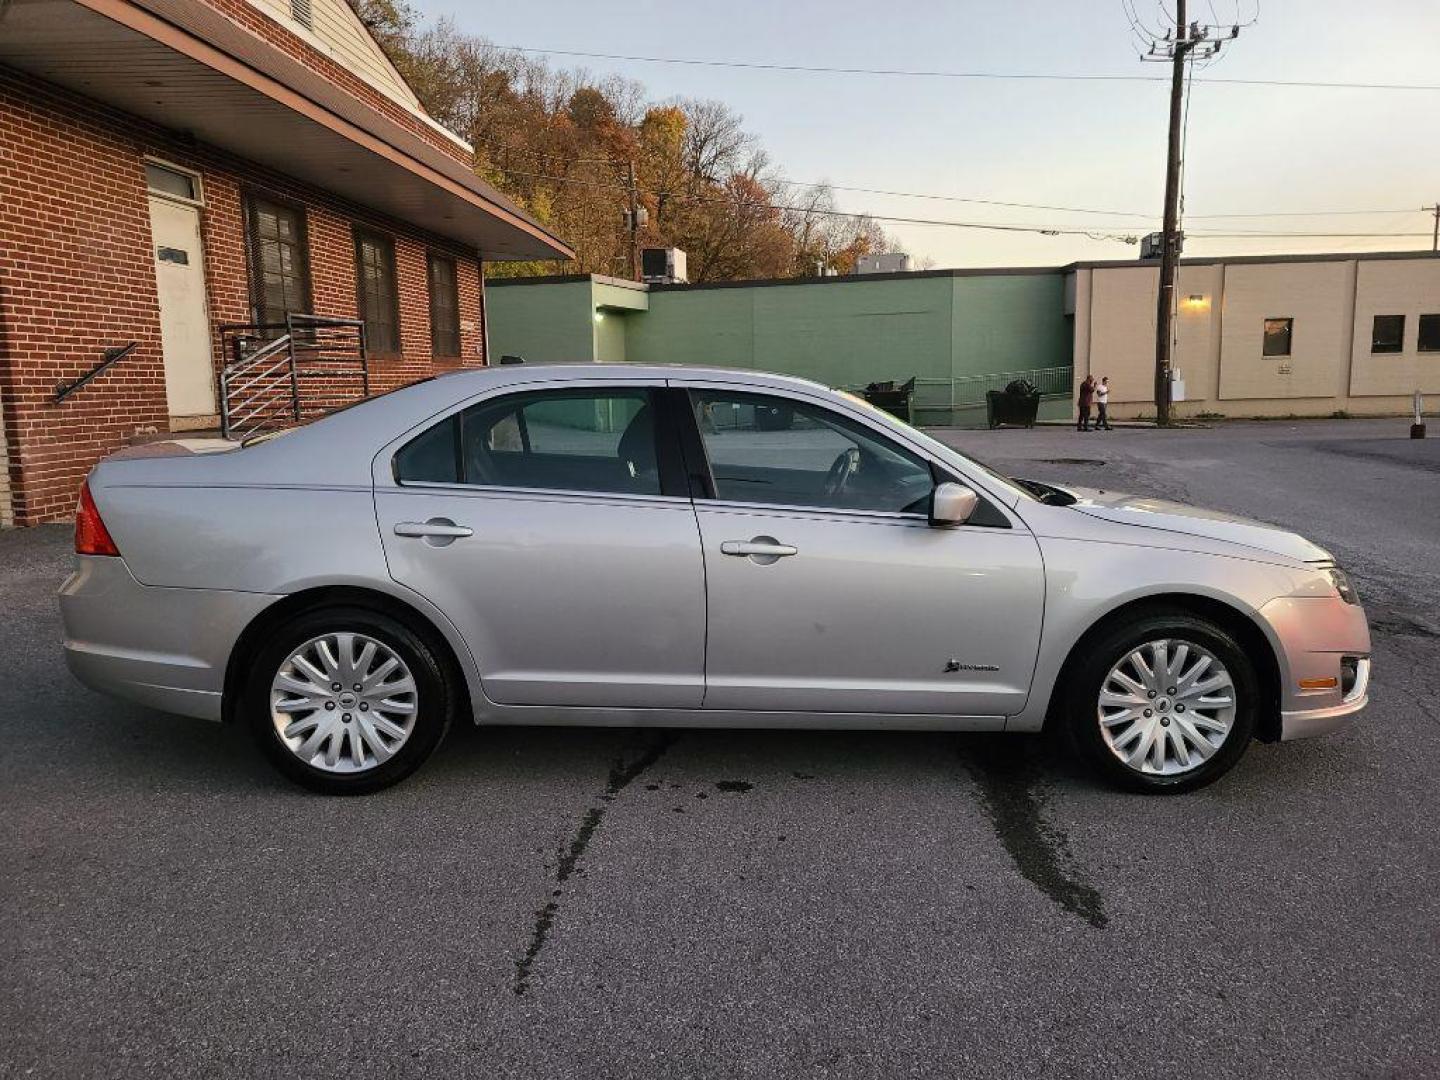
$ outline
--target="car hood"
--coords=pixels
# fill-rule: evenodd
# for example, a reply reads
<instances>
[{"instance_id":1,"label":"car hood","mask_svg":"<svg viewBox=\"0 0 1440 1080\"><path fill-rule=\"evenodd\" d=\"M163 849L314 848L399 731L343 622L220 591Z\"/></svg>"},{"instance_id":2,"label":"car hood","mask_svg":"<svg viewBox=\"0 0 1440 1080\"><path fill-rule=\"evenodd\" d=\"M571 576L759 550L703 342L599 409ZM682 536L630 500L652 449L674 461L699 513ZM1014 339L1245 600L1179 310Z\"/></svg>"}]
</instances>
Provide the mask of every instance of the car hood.
<instances>
[{"instance_id":1,"label":"car hood","mask_svg":"<svg viewBox=\"0 0 1440 1080\"><path fill-rule=\"evenodd\" d=\"M1061 489L1076 499L1070 510L1110 522L1201 537L1255 549L1298 561L1312 563L1333 561L1333 557L1328 551L1293 532L1274 525L1221 512L1203 509L1161 499L1140 497L1094 489L1065 486Z\"/></svg>"}]
</instances>

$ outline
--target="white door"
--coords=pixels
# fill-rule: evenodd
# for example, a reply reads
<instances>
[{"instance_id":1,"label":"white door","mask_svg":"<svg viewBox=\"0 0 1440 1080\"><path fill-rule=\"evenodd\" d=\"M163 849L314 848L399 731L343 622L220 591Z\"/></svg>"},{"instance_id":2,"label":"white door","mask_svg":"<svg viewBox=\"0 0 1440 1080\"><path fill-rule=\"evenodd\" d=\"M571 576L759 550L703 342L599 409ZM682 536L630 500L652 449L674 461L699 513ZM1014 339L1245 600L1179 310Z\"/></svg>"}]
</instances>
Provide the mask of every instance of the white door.
<instances>
[{"instance_id":1,"label":"white door","mask_svg":"<svg viewBox=\"0 0 1440 1080\"><path fill-rule=\"evenodd\" d=\"M212 416L217 412L199 214L196 207L153 196L149 200L161 326L162 346L169 416L174 417Z\"/></svg>"}]
</instances>

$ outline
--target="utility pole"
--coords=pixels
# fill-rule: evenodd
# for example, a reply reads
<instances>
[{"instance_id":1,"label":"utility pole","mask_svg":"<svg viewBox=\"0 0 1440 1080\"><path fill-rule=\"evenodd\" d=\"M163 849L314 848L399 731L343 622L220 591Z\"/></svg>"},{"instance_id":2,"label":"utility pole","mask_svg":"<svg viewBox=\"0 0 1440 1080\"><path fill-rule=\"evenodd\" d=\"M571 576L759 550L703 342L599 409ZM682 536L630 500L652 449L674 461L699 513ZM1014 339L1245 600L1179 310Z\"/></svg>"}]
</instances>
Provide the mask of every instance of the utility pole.
<instances>
[{"instance_id":1,"label":"utility pole","mask_svg":"<svg viewBox=\"0 0 1440 1080\"><path fill-rule=\"evenodd\" d=\"M1187 36L1186 0L1176 0L1176 39L1171 50L1172 65L1163 229L1163 241L1157 301L1157 327L1154 389L1157 421L1160 426L1168 425L1171 417L1171 356L1175 282L1179 252L1178 223L1180 172L1181 122L1185 72L1185 64L1195 42Z\"/></svg>"},{"instance_id":2,"label":"utility pole","mask_svg":"<svg viewBox=\"0 0 1440 1080\"><path fill-rule=\"evenodd\" d=\"M628 220L629 228L629 279L636 281L640 281L639 250L639 205L634 162L632 158L627 163L629 198Z\"/></svg>"},{"instance_id":3,"label":"utility pole","mask_svg":"<svg viewBox=\"0 0 1440 1080\"><path fill-rule=\"evenodd\" d=\"M1140 56L1143 60L1169 61L1172 67L1161 257L1157 302L1154 395L1158 425L1167 425L1171 418L1171 371L1175 286L1181 243L1179 212L1182 161L1181 156L1186 65L1196 59L1207 59L1217 55L1224 40L1238 37L1239 25L1224 27L1187 22L1186 0L1175 0L1174 29L1160 36L1132 21L1132 27L1151 38L1152 44L1148 55Z\"/></svg>"}]
</instances>

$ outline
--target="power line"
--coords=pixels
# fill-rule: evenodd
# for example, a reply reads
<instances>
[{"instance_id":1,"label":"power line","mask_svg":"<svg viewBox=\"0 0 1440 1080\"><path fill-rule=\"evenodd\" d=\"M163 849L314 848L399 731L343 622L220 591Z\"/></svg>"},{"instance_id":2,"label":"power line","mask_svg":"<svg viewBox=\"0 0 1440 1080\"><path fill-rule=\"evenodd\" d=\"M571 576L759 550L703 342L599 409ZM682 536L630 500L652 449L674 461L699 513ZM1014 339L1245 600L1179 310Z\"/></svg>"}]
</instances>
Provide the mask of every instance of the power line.
<instances>
[{"instance_id":1,"label":"power line","mask_svg":"<svg viewBox=\"0 0 1440 1080\"><path fill-rule=\"evenodd\" d=\"M868 220L910 225L935 226L1054 235L1079 235L1097 239L1109 239L1129 243L1137 242L1134 237L1105 233L1101 230L1028 225L1016 223L974 222L878 214L864 211L845 211L827 208L805 207L748 199L735 199L691 195L683 192L650 192L660 197L703 205L728 205L793 213ZM580 186L621 191L629 190L625 185L500 168L510 175Z\"/></svg>"},{"instance_id":2,"label":"power line","mask_svg":"<svg viewBox=\"0 0 1440 1080\"><path fill-rule=\"evenodd\" d=\"M916 226L947 227L1053 235L1075 235L1095 239L1134 243L1135 238L1094 229L1066 228L1008 222L976 222L879 214L866 211L846 211L824 208L810 208L765 201L698 196L680 192L650 192L669 199L703 205L734 205L746 208L857 219ZM1259 231L1213 232L1200 231L1188 234L1197 238L1368 238L1428 237L1430 233L1390 232L1327 232ZM502 169L511 175L572 185L621 191L629 191L624 184Z\"/></svg>"},{"instance_id":3,"label":"power line","mask_svg":"<svg viewBox=\"0 0 1440 1080\"><path fill-rule=\"evenodd\" d=\"M804 73L952 79L1088 82L1169 82L1166 76L1120 74L1042 73L871 68L770 63L750 61L667 57L502 45L495 45L498 50L534 55L561 56L673 65ZM1197 80L1210 86L1216 84L1291 88L1440 92L1440 84L1381 83L1217 77Z\"/></svg>"},{"instance_id":4,"label":"power line","mask_svg":"<svg viewBox=\"0 0 1440 1080\"><path fill-rule=\"evenodd\" d=\"M827 181L807 181L778 178L772 182L788 187L806 189L824 187L834 191L913 199L1026 209L1152 221L1159 217L1159 213L1152 213L1024 202L978 197L907 191L838 184ZM1355 216L1384 214L1431 213L1429 208L1390 208L1290 211L1252 211L1185 215L1189 220L1256 218ZM479 144L541 161L561 158L561 154L544 152L487 140L475 140ZM580 158L571 160L569 164L604 164L618 167L625 163L607 158ZM520 173L503 166L495 165L500 171L542 178L554 178L532 173Z\"/></svg>"}]
</instances>

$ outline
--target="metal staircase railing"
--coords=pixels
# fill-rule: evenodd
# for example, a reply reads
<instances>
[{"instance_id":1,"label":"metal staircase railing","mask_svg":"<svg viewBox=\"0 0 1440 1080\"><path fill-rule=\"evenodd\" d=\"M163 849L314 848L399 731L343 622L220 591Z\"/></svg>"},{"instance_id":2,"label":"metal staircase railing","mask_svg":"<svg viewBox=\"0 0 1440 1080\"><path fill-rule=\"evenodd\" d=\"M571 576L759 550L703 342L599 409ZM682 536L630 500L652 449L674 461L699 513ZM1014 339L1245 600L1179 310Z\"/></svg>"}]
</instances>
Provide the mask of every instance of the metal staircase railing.
<instances>
[{"instance_id":1,"label":"metal staircase railing","mask_svg":"<svg viewBox=\"0 0 1440 1080\"><path fill-rule=\"evenodd\" d=\"M220 330L226 362L220 374L220 415L222 436L241 440L265 432L301 424L370 396L368 354L364 323L359 320L291 313L283 323L222 325Z\"/></svg>"}]
</instances>

